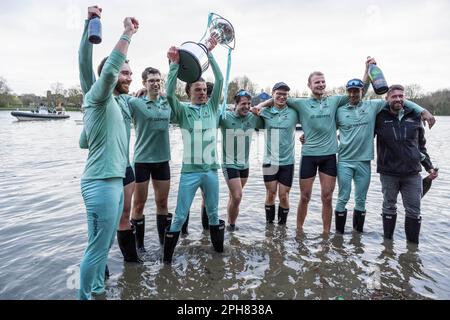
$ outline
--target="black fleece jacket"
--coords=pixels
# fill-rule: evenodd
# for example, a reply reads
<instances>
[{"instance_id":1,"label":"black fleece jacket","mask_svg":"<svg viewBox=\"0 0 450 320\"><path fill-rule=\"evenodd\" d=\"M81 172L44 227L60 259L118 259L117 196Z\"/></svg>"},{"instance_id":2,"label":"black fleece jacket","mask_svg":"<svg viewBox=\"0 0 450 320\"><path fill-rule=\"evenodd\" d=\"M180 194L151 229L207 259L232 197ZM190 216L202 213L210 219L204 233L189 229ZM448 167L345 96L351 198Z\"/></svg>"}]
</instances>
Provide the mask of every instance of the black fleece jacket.
<instances>
[{"instance_id":1,"label":"black fleece jacket","mask_svg":"<svg viewBox=\"0 0 450 320\"><path fill-rule=\"evenodd\" d=\"M404 107L404 115L400 121L395 114L390 112L388 104L377 116L376 121L375 133L377 137L377 172L383 174L397 176L402 176L416 174L421 171L421 164L427 171L433 168L430 158L425 147L426 141L420 115L418 115L411 109ZM423 162L421 154L425 156Z\"/></svg>"}]
</instances>

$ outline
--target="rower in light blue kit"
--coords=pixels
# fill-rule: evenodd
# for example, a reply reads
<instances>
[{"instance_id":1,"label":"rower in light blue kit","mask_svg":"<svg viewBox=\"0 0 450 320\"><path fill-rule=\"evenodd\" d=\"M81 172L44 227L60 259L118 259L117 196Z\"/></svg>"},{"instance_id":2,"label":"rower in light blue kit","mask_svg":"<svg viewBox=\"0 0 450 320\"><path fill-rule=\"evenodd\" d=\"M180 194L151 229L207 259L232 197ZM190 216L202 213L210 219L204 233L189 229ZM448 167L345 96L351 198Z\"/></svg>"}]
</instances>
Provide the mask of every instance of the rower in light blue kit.
<instances>
[{"instance_id":1,"label":"rower in light blue kit","mask_svg":"<svg viewBox=\"0 0 450 320\"><path fill-rule=\"evenodd\" d=\"M243 194L243 189L249 176L249 155L252 136L256 128L260 129L264 127L263 119L250 112L251 102L251 94L245 90L240 90L234 95L235 110L226 110L225 114L221 114L219 121L219 125L222 135L222 168L225 180L229 190L229 196L227 208L228 223L227 230L231 232L237 230L236 221L239 214L239 208Z\"/></svg>"},{"instance_id":2,"label":"rower in light blue kit","mask_svg":"<svg viewBox=\"0 0 450 320\"><path fill-rule=\"evenodd\" d=\"M92 293L101 294L105 292L104 276L107 259L123 209L123 180L125 176L127 164L127 133L121 109L114 96L118 94L116 87L123 71L130 71L125 59L132 35L138 31L139 23L135 18L127 17L124 21L124 32L114 49L103 65L99 78L92 86L84 97L83 106L85 110L84 121L84 129L89 153L81 183L81 190L87 212L88 234L88 243L80 267L80 287L78 295L78 299L91 299Z\"/></svg>"},{"instance_id":3,"label":"rower in light blue kit","mask_svg":"<svg viewBox=\"0 0 450 320\"><path fill-rule=\"evenodd\" d=\"M124 203L123 210L117 232L118 245L126 262L140 262L136 251L134 230L130 223L131 201L135 185L134 180L134 173L129 160L129 148L132 112L129 105L131 97L128 93L132 78L132 73L127 60L120 72L118 80L114 90L114 98L120 107L127 134L127 166L125 178L123 179L124 193ZM93 46L88 40L88 30L89 22L92 17L101 17L102 9L97 6L88 7L88 19L86 21L79 52L79 60L80 82L83 93L86 94L95 82L95 76L92 65L92 60ZM80 147L84 149L88 149L88 144L85 130L83 130L80 137ZM100 74L106 61L107 57L101 61L97 72Z\"/></svg>"},{"instance_id":4,"label":"rower in light blue kit","mask_svg":"<svg viewBox=\"0 0 450 320\"><path fill-rule=\"evenodd\" d=\"M173 114L166 97L160 94L162 84L161 73L157 68L147 67L142 73L142 80L147 94L143 97L130 99L130 106L133 112L133 120L136 131L136 139L134 153L134 162L136 177L136 186L133 203L132 221L136 228L137 247L140 252L145 251L144 244L145 217L144 210L148 195L149 184L151 179L153 188L156 208L156 221L160 244L163 244L165 228L171 223L172 215L168 210L168 199L171 175L169 162L171 158L169 132L169 124L173 119Z\"/></svg>"},{"instance_id":5,"label":"rower in light blue kit","mask_svg":"<svg viewBox=\"0 0 450 320\"><path fill-rule=\"evenodd\" d=\"M214 38L210 38L208 46L208 58L214 74L215 80L214 88L210 99L207 98L207 87L205 81L201 78L196 82L187 84L187 89L189 93L190 103L182 103L176 98L175 91L180 58L179 52L176 47L171 47L168 52L168 57L170 61L170 68L167 85L167 98L175 118L181 129L183 142L183 161L178 193L176 212L170 227L166 231L164 241L164 263L171 263L174 250L177 243L182 226L187 218L189 210L196 192L200 188L204 191L206 210L208 215L211 240L216 252L223 252L223 247L225 222L218 217L219 186L217 170L219 166L217 158L217 123L220 97L223 84L223 76L213 56L210 51L214 48L217 42Z\"/></svg>"}]
</instances>

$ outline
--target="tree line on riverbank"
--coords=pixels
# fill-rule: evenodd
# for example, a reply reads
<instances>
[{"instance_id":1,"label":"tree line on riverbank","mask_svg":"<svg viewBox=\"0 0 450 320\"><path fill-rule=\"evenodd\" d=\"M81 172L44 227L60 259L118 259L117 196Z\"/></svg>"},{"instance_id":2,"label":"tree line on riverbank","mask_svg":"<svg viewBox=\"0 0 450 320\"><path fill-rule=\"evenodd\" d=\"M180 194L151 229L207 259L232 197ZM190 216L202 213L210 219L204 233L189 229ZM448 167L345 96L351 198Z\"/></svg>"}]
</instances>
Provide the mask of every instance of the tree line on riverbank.
<instances>
[{"instance_id":1,"label":"tree line on riverbank","mask_svg":"<svg viewBox=\"0 0 450 320\"><path fill-rule=\"evenodd\" d=\"M51 107L63 106L68 110L81 110L83 96L80 86L76 86L65 89L62 83L58 82L52 84L47 92L47 96L40 96L32 93L28 94L16 95L8 85L6 79L0 76L0 108L8 108L12 109L21 108L33 108L41 104L44 104ZM405 94L407 98L426 108L435 115L450 115L450 89L441 89L433 92L425 93L419 85L415 84L405 85ZM234 93L240 89L244 89L255 95L265 92L270 94L271 87L261 88L246 76L234 78L229 84L227 103L233 103ZM189 100L184 90L184 83L178 80L176 91L178 98L183 101ZM309 96L309 90L300 91L295 89L291 91L291 97L302 97ZM329 90L329 94L345 94L345 87L341 86ZM381 97L374 94L371 88L365 98L368 99L377 99Z\"/></svg>"}]
</instances>

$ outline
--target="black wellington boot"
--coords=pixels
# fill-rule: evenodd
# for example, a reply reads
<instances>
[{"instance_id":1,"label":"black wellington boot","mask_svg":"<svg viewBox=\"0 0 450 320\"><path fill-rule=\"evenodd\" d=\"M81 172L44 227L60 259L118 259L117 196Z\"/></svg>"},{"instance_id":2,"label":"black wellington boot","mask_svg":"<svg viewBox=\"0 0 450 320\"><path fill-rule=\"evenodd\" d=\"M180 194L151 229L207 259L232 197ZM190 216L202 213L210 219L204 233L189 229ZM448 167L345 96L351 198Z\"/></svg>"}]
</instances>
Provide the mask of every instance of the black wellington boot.
<instances>
[{"instance_id":1,"label":"black wellington boot","mask_svg":"<svg viewBox=\"0 0 450 320\"><path fill-rule=\"evenodd\" d=\"M145 224L145 216L143 216L143 218L138 220L132 219L131 218L131 223L134 227L136 243L137 251L141 253L146 251L144 245Z\"/></svg>"},{"instance_id":2,"label":"black wellington boot","mask_svg":"<svg viewBox=\"0 0 450 320\"><path fill-rule=\"evenodd\" d=\"M346 221L347 215L347 211L346 209L343 211L335 211L335 224L336 232L341 233L339 234L344 234Z\"/></svg>"},{"instance_id":3,"label":"black wellington boot","mask_svg":"<svg viewBox=\"0 0 450 320\"><path fill-rule=\"evenodd\" d=\"M188 229L189 219L190 213L189 211L186 219L182 227L181 233L184 235L188 235Z\"/></svg>"},{"instance_id":4,"label":"black wellington boot","mask_svg":"<svg viewBox=\"0 0 450 320\"><path fill-rule=\"evenodd\" d=\"M180 233L180 231L173 232L169 232L170 228L169 226L166 230L164 240L164 248L163 262L166 264L171 264L172 260L172 258Z\"/></svg>"},{"instance_id":5,"label":"black wellington boot","mask_svg":"<svg viewBox=\"0 0 450 320\"><path fill-rule=\"evenodd\" d=\"M117 232L117 236L118 244L124 258L124 261L129 262L141 262L141 261L138 257L136 249L135 240L135 236L133 232L133 230L118 230Z\"/></svg>"},{"instance_id":6,"label":"black wellington boot","mask_svg":"<svg viewBox=\"0 0 450 320\"><path fill-rule=\"evenodd\" d=\"M225 221L223 220L219 220L219 225L209 225L210 231L210 235L212 244L215 250L215 251L220 253L223 252L224 235L225 227Z\"/></svg>"},{"instance_id":7,"label":"black wellington boot","mask_svg":"<svg viewBox=\"0 0 450 320\"><path fill-rule=\"evenodd\" d=\"M110 273L107 263L105 266L105 280L110 278Z\"/></svg>"},{"instance_id":8,"label":"black wellington boot","mask_svg":"<svg viewBox=\"0 0 450 320\"><path fill-rule=\"evenodd\" d=\"M354 209L353 218L353 229L361 233L363 232L364 223L365 219L366 211L360 211L356 209Z\"/></svg>"},{"instance_id":9,"label":"black wellington boot","mask_svg":"<svg viewBox=\"0 0 450 320\"><path fill-rule=\"evenodd\" d=\"M202 208L201 214L202 226L204 230L208 230L209 228L209 219L207 214L206 207L202 207Z\"/></svg>"},{"instance_id":10,"label":"black wellington boot","mask_svg":"<svg viewBox=\"0 0 450 320\"><path fill-rule=\"evenodd\" d=\"M281 225L285 225L287 221L287 217L289 212L289 208L282 208L280 205L278 208L278 224Z\"/></svg>"},{"instance_id":11,"label":"black wellington boot","mask_svg":"<svg viewBox=\"0 0 450 320\"><path fill-rule=\"evenodd\" d=\"M383 222L384 239L392 239L394 234L397 216L397 214L382 214Z\"/></svg>"},{"instance_id":12,"label":"black wellington boot","mask_svg":"<svg viewBox=\"0 0 450 320\"><path fill-rule=\"evenodd\" d=\"M167 214L169 215L157 215L156 217L157 227L160 244L163 245L164 241L164 236L166 228L171 225L172 218L172 214L170 213Z\"/></svg>"},{"instance_id":13,"label":"black wellington boot","mask_svg":"<svg viewBox=\"0 0 450 320\"><path fill-rule=\"evenodd\" d=\"M407 241L415 244L419 244L419 235L421 226L421 222L422 218L420 216L418 219L409 217L405 217L405 230Z\"/></svg>"},{"instance_id":14,"label":"black wellington boot","mask_svg":"<svg viewBox=\"0 0 450 320\"><path fill-rule=\"evenodd\" d=\"M275 218L275 205L265 205L266 221L267 223L272 224Z\"/></svg>"}]
</instances>

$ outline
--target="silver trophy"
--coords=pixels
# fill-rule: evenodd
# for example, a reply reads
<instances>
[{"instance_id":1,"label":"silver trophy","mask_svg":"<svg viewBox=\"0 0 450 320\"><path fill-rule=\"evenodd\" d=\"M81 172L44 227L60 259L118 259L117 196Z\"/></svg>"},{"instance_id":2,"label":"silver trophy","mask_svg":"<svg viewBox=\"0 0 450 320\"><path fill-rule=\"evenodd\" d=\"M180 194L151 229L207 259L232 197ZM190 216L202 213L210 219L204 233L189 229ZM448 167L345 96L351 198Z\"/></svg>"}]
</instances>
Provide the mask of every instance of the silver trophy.
<instances>
[{"instance_id":1,"label":"silver trophy","mask_svg":"<svg viewBox=\"0 0 450 320\"><path fill-rule=\"evenodd\" d=\"M180 65L178 73L178 78L185 82L192 83L199 80L203 72L209 68L208 51L206 44L210 38L215 38L219 44L230 49L234 49L235 43L235 33L232 24L227 20L219 15L212 13L211 21L204 37L198 42L189 41L185 42L179 47Z\"/></svg>"}]
</instances>

